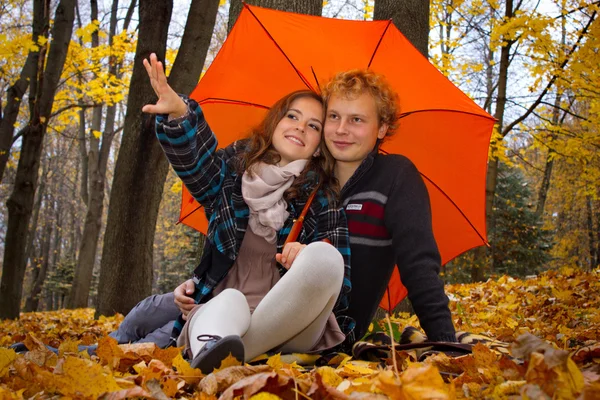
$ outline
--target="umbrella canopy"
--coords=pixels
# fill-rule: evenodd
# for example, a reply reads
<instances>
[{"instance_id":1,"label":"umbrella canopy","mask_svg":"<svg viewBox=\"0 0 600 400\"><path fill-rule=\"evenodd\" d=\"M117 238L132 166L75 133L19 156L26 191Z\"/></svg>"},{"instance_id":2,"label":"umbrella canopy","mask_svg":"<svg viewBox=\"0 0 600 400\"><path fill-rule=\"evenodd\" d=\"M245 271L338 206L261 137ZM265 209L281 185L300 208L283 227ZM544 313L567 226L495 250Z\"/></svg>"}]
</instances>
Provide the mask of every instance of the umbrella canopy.
<instances>
[{"instance_id":1,"label":"umbrella canopy","mask_svg":"<svg viewBox=\"0 0 600 400\"><path fill-rule=\"evenodd\" d=\"M261 120L268 108L281 97L293 91L307 88L319 92L319 86L338 72L356 68L367 68L384 75L399 94L400 122L396 134L381 146L384 152L403 154L413 161L425 181L431 201L434 234L444 263L474 247L486 244L485 211L485 187L488 147L495 120L440 73L400 32L391 21L354 21L334 19L277 11L245 4L239 18L215 59L191 95L202 107L208 122L218 138L221 148L244 135ZM180 221L205 233L207 224L199 205L184 191Z\"/></svg>"}]
</instances>

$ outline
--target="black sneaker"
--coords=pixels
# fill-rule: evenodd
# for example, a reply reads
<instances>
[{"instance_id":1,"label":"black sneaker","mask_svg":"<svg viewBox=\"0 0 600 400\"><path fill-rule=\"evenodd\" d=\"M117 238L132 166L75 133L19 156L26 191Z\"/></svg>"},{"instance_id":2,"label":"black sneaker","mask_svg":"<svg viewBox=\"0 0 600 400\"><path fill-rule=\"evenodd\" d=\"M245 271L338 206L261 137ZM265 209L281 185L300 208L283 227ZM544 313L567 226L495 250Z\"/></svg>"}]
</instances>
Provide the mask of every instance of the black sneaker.
<instances>
[{"instance_id":1,"label":"black sneaker","mask_svg":"<svg viewBox=\"0 0 600 400\"><path fill-rule=\"evenodd\" d=\"M205 375L212 373L215 368L219 368L223 360L230 354L243 364L245 354L243 342L239 336L233 335L222 337L215 335L204 334L198 336L197 340L202 341L206 343L190 363L193 368L199 368Z\"/></svg>"}]
</instances>

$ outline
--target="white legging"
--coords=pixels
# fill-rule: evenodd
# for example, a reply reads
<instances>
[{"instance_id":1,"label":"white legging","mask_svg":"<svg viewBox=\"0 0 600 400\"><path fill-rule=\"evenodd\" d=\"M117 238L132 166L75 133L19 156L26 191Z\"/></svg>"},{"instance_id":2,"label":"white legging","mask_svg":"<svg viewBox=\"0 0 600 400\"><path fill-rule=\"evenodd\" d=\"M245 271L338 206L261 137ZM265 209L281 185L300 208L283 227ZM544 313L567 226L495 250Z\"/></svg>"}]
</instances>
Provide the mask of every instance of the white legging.
<instances>
[{"instance_id":1,"label":"white legging","mask_svg":"<svg viewBox=\"0 0 600 400\"><path fill-rule=\"evenodd\" d=\"M194 357L205 343L195 339L202 334L209 334L222 336L239 335L244 342L246 362L263 353L280 346L281 352L305 352L311 349L320 338L337 299L342 285L344 273L344 265L342 255L332 246L324 242L315 242L308 245L298 256L287 273L280 279L261 301L251 315L245 296L240 291L228 288L201 307L192 317L188 325L190 345Z\"/></svg>"}]
</instances>

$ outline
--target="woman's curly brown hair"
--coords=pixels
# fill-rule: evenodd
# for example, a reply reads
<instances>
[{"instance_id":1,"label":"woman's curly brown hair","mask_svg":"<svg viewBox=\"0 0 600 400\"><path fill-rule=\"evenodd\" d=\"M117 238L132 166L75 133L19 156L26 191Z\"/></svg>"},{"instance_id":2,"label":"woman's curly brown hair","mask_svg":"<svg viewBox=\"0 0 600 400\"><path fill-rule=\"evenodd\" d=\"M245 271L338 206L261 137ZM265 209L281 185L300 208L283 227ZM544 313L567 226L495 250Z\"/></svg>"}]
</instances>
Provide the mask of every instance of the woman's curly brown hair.
<instances>
[{"instance_id":1,"label":"woman's curly brown hair","mask_svg":"<svg viewBox=\"0 0 600 400\"><path fill-rule=\"evenodd\" d=\"M308 90L302 90L290 93L279 100L270 108L262 122L251 131L248 137L248 144L242 158L241 170L252 172L251 168L260 162L273 165L277 163L282 159L271 143L276 126L286 115L294 101L300 98L311 98L323 105L323 100L318 94ZM319 155L311 158L302 172L294 181L292 185L284 194L284 200L288 200L307 196L307 192L311 191L317 180L332 201L335 197L335 185L332 181L335 160L325 145L321 131L321 140L319 146ZM322 121L324 121L325 108L323 107Z\"/></svg>"}]
</instances>

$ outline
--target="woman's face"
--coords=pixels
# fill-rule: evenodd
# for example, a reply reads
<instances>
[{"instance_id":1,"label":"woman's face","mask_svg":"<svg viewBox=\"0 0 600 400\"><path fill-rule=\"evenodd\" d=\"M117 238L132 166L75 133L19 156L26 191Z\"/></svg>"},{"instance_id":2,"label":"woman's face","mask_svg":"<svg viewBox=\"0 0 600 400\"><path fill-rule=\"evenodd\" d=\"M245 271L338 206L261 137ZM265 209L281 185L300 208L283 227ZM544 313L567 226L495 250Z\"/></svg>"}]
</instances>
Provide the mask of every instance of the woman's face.
<instances>
[{"instance_id":1,"label":"woman's face","mask_svg":"<svg viewBox=\"0 0 600 400\"><path fill-rule=\"evenodd\" d=\"M309 97L300 97L293 101L284 116L277 125L273 134L272 143L276 151L280 154L281 158L279 166L284 166L293 161L301 159L310 159L317 150L321 140L321 135L323 127L323 107L321 103L314 99Z\"/></svg>"}]
</instances>

